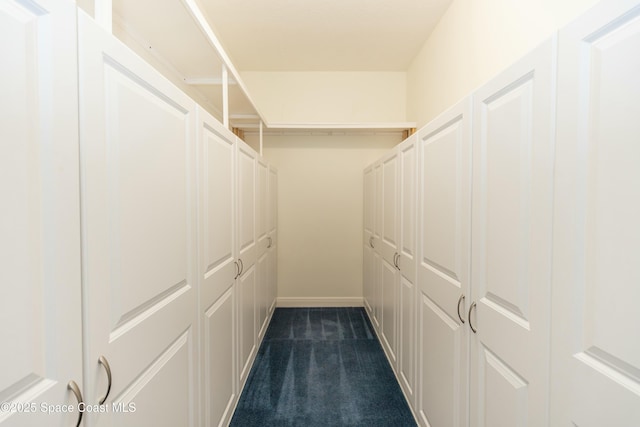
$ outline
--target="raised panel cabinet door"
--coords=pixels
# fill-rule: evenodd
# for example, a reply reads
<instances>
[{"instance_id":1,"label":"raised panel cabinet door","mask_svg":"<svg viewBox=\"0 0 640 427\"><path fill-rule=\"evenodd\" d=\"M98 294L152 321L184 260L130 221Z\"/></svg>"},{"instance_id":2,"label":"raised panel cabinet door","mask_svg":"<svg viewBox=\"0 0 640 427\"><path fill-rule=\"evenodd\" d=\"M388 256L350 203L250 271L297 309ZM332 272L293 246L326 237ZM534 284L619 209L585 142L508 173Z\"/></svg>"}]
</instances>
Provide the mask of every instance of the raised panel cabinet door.
<instances>
[{"instance_id":1,"label":"raised panel cabinet door","mask_svg":"<svg viewBox=\"0 0 640 427\"><path fill-rule=\"evenodd\" d=\"M269 164L268 197L268 233L273 239L278 227L278 170L273 166Z\"/></svg>"},{"instance_id":2,"label":"raised panel cabinet door","mask_svg":"<svg viewBox=\"0 0 640 427\"><path fill-rule=\"evenodd\" d=\"M373 253L375 244L373 240L374 236L375 210L375 171L372 166L364 170L363 179L364 186L363 193L364 204L363 209L364 213L363 248L363 294L365 307L371 317L373 317L373 294L374 290Z\"/></svg>"},{"instance_id":3,"label":"raised panel cabinet door","mask_svg":"<svg viewBox=\"0 0 640 427\"><path fill-rule=\"evenodd\" d=\"M269 178L268 195L269 207L268 211L269 219L268 218L269 225L268 229L269 235L269 245L270 259L268 269L269 285L269 313L271 314L275 308L277 299L277 269L278 221L278 172L276 168L270 165L269 168Z\"/></svg>"},{"instance_id":4,"label":"raised panel cabinet door","mask_svg":"<svg viewBox=\"0 0 640 427\"><path fill-rule=\"evenodd\" d=\"M442 426L461 427L468 425L468 346L469 330L466 324L466 310L470 296L471 151L471 99L467 98L449 109L425 126L418 135L419 176L418 183L419 193L417 258L418 264L417 388L416 411L420 423L425 426L438 427Z\"/></svg>"},{"instance_id":5,"label":"raised panel cabinet door","mask_svg":"<svg viewBox=\"0 0 640 427\"><path fill-rule=\"evenodd\" d=\"M257 203L256 217L258 246L260 254L258 258L259 267L257 289L258 337L262 338L267 329L269 318L269 310L272 299L270 295L269 272L269 249L273 242L269 228L269 212L270 208L269 191L269 165L260 157L257 163L258 167L257 176L257 192L256 205Z\"/></svg>"},{"instance_id":6,"label":"raised panel cabinet door","mask_svg":"<svg viewBox=\"0 0 640 427\"><path fill-rule=\"evenodd\" d=\"M238 393L236 386L236 298L235 281L239 268L236 258L235 217L235 136L200 107L197 107L199 182L198 210L199 214L198 253L199 297L199 315L201 323L202 375L201 397L204 425L209 426L225 425L230 419Z\"/></svg>"},{"instance_id":7,"label":"raised panel cabinet door","mask_svg":"<svg viewBox=\"0 0 640 427\"><path fill-rule=\"evenodd\" d=\"M399 202L398 180L399 170L399 157L397 149L393 151L381 161L381 208L380 253L382 261L381 292L381 316L380 320L381 326L380 330L383 343L394 368L397 364L397 354L398 330L397 326L399 278L397 271L396 263L400 241L398 220Z\"/></svg>"},{"instance_id":8,"label":"raised panel cabinet door","mask_svg":"<svg viewBox=\"0 0 640 427\"><path fill-rule=\"evenodd\" d=\"M198 289L196 215L196 136L195 103L141 59L83 13L79 11L79 55L80 145L84 318L85 394L87 404L98 405L109 389L105 366L98 362L104 356L111 367L112 381L106 404L110 411L85 413L89 426L194 425L199 424L198 385Z\"/></svg>"},{"instance_id":9,"label":"raised panel cabinet door","mask_svg":"<svg viewBox=\"0 0 640 427\"><path fill-rule=\"evenodd\" d=\"M398 377L408 399L413 402L415 398L415 381L416 303L416 206L417 170L417 137L414 135L405 141L398 147L400 171L399 176L399 201L398 224L400 239L396 261L399 279L398 312Z\"/></svg>"},{"instance_id":10,"label":"raised panel cabinet door","mask_svg":"<svg viewBox=\"0 0 640 427\"><path fill-rule=\"evenodd\" d=\"M59 0L17 1L1 0L0 6L0 187L2 206L0 213L0 323L0 341L2 348L0 355L0 426L75 426L79 415L76 400L67 387L69 381L74 380L82 390L82 339L78 146L76 24L76 6L74 2ZM50 405L73 405L73 413L47 412Z\"/></svg>"},{"instance_id":11,"label":"raised panel cabinet door","mask_svg":"<svg viewBox=\"0 0 640 427\"><path fill-rule=\"evenodd\" d=\"M380 253L387 262L395 267L397 255L399 250L400 243L399 222L399 174L400 164L398 150L393 150L390 155L384 158L381 163L381 191L380 195L381 199L380 244Z\"/></svg>"},{"instance_id":12,"label":"raised panel cabinet door","mask_svg":"<svg viewBox=\"0 0 640 427\"><path fill-rule=\"evenodd\" d=\"M259 342L265 334L268 323L268 297L269 285L268 281L269 259L269 251L267 250L259 256L256 262L257 275L256 278L256 304L258 339Z\"/></svg>"},{"instance_id":13,"label":"raised panel cabinet door","mask_svg":"<svg viewBox=\"0 0 640 427\"><path fill-rule=\"evenodd\" d=\"M381 163L377 163L374 167L375 181L375 195L374 199L375 208L375 212L373 236L372 242L374 246L374 280L373 284L374 288L373 293L373 326L379 331L381 326L382 310L382 260L381 253L382 249L381 236L383 214L382 181L382 167Z\"/></svg>"},{"instance_id":14,"label":"raised panel cabinet door","mask_svg":"<svg viewBox=\"0 0 640 427\"><path fill-rule=\"evenodd\" d=\"M237 290L238 294L238 320L240 331L238 335L239 371L239 382L241 390L251 368L252 363L257 351L256 310L256 278L257 274L256 262L251 267L238 278Z\"/></svg>"},{"instance_id":15,"label":"raised panel cabinet door","mask_svg":"<svg viewBox=\"0 0 640 427\"><path fill-rule=\"evenodd\" d=\"M472 292L468 307L468 324L478 332L471 334L470 371L470 420L472 426L548 426L549 394L551 236L552 226L555 96L555 38L542 44L474 93L472 223Z\"/></svg>"},{"instance_id":16,"label":"raised panel cabinet door","mask_svg":"<svg viewBox=\"0 0 640 427\"><path fill-rule=\"evenodd\" d=\"M552 406L552 425L633 427L640 425L640 319L638 312L640 274L637 265L640 258L640 170L637 163L640 158L640 79L640 3L636 1L605 1L559 33L558 117L555 189L553 283Z\"/></svg>"},{"instance_id":17,"label":"raised panel cabinet door","mask_svg":"<svg viewBox=\"0 0 640 427\"><path fill-rule=\"evenodd\" d=\"M240 270L237 286L238 304L238 324L239 328L238 341L238 373L240 381L240 385L244 384L256 351L258 333L257 316L257 307L259 295L256 290L257 284L256 263L258 252L256 219L257 177L257 153L242 141L237 138L237 193L238 247Z\"/></svg>"},{"instance_id":18,"label":"raised panel cabinet door","mask_svg":"<svg viewBox=\"0 0 640 427\"><path fill-rule=\"evenodd\" d=\"M398 279L397 270L394 265L388 263L387 260L381 257L381 320L380 335L383 346L391 363L395 369L397 362L397 317Z\"/></svg>"},{"instance_id":19,"label":"raised panel cabinet door","mask_svg":"<svg viewBox=\"0 0 640 427\"><path fill-rule=\"evenodd\" d=\"M257 178L256 211L257 237L259 252L257 261L258 265L257 286L256 290L257 318L258 337L262 337L266 329L269 310L269 289L267 261L269 246L268 219L269 215L269 196L268 192L269 178L269 169L268 165L261 158L257 160Z\"/></svg>"},{"instance_id":20,"label":"raised panel cabinet door","mask_svg":"<svg viewBox=\"0 0 640 427\"><path fill-rule=\"evenodd\" d=\"M256 199L256 237L259 243L261 252L264 252L267 248L268 244L267 240L269 229L269 196L268 192L269 180L269 166L261 157L256 160L257 168Z\"/></svg>"},{"instance_id":21,"label":"raised panel cabinet door","mask_svg":"<svg viewBox=\"0 0 640 427\"><path fill-rule=\"evenodd\" d=\"M373 249L366 243L363 248L363 300L365 308L370 317L372 316L372 298L374 274L373 265Z\"/></svg>"}]
</instances>

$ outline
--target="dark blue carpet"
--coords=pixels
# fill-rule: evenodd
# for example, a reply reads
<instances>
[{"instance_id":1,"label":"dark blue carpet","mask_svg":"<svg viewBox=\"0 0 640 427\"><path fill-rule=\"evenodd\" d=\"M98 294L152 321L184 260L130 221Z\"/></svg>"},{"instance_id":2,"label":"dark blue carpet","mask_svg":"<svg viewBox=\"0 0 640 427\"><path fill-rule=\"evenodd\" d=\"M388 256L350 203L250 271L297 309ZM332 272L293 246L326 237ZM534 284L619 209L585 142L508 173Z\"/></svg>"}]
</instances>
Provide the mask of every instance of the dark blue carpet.
<instances>
[{"instance_id":1,"label":"dark blue carpet","mask_svg":"<svg viewBox=\"0 0 640 427\"><path fill-rule=\"evenodd\" d=\"M278 308L275 312L246 383L230 425L239 427L260 426L378 426L382 427L399 426L416 426L415 421L363 308Z\"/></svg>"}]
</instances>

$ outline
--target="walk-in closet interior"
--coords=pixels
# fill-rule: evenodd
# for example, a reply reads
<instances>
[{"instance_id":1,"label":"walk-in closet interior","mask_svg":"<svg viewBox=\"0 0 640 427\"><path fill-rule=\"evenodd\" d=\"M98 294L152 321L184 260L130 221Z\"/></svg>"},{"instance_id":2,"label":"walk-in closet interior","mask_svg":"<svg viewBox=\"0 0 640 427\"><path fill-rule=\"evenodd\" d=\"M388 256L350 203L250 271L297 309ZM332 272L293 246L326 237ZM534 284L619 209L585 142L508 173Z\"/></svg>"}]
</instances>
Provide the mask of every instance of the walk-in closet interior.
<instances>
[{"instance_id":1,"label":"walk-in closet interior","mask_svg":"<svg viewBox=\"0 0 640 427\"><path fill-rule=\"evenodd\" d=\"M0 0L0 197L0 321L0 427L16 426L228 426L276 307L363 307L370 323L417 425L432 427L640 426L640 274L637 266L640 255L640 1L632 0L507 1L489 0L271 2L220 0Z\"/></svg>"}]
</instances>

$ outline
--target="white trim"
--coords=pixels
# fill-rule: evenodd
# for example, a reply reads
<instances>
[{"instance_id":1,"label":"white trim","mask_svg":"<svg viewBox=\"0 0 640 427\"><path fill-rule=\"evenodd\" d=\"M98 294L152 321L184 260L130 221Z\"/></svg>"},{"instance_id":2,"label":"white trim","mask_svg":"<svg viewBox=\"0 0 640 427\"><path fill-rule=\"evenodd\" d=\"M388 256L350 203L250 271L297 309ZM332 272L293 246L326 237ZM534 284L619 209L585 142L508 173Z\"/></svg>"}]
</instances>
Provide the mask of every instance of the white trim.
<instances>
[{"instance_id":1,"label":"white trim","mask_svg":"<svg viewBox=\"0 0 640 427\"><path fill-rule=\"evenodd\" d=\"M316 129L331 130L352 129L375 130L381 129L384 130L402 130L414 128L416 127L416 122L306 122L291 122L287 123L281 122L265 122L267 128L272 130L283 129L295 129L312 130Z\"/></svg>"},{"instance_id":2,"label":"white trim","mask_svg":"<svg viewBox=\"0 0 640 427\"><path fill-rule=\"evenodd\" d=\"M223 85L224 83L222 77L213 77L191 78L185 77L184 80L186 84L191 85ZM229 78L228 85L236 85L237 83L233 78Z\"/></svg>"},{"instance_id":3,"label":"white trim","mask_svg":"<svg viewBox=\"0 0 640 427\"><path fill-rule=\"evenodd\" d=\"M223 124L225 128L229 129L229 94L228 85L229 79L227 66L223 62L221 71L223 76L221 77L222 83L222 94Z\"/></svg>"},{"instance_id":4,"label":"white trim","mask_svg":"<svg viewBox=\"0 0 640 427\"><path fill-rule=\"evenodd\" d=\"M277 307L363 307L363 297L309 297L305 298L293 297L278 297L276 303Z\"/></svg>"},{"instance_id":5,"label":"white trim","mask_svg":"<svg viewBox=\"0 0 640 427\"><path fill-rule=\"evenodd\" d=\"M258 120L261 118L257 115L253 114L230 114L230 119L241 120Z\"/></svg>"},{"instance_id":6,"label":"white trim","mask_svg":"<svg viewBox=\"0 0 640 427\"><path fill-rule=\"evenodd\" d=\"M261 120L259 123L259 152L260 156L263 156L263 123Z\"/></svg>"},{"instance_id":7,"label":"white trim","mask_svg":"<svg viewBox=\"0 0 640 427\"><path fill-rule=\"evenodd\" d=\"M113 34L112 28L113 20L113 11L112 0L96 0L94 4L94 9L95 21L102 27L110 34Z\"/></svg>"}]
</instances>

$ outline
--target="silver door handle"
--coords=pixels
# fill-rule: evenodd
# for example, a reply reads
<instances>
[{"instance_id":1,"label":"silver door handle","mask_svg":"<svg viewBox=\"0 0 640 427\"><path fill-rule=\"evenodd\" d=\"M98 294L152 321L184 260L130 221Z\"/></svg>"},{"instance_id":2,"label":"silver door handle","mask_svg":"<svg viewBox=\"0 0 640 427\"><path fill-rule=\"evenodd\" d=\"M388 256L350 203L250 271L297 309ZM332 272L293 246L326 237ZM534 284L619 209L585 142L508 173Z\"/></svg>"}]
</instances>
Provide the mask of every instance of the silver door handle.
<instances>
[{"instance_id":1,"label":"silver door handle","mask_svg":"<svg viewBox=\"0 0 640 427\"><path fill-rule=\"evenodd\" d=\"M238 260L240 264L240 271L238 275L241 276L244 270L244 268L243 261L240 259Z\"/></svg>"},{"instance_id":2,"label":"silver door handle","mask_svg":"<svg viewBox=\"0 0 640 427\"><path fill-rule=\"evenodd\" d=\"M474 328L471 321L471 314L472 310L476 307L476 302L473 302L470 307L468 314L468 316L469 326L474 333L477 333L477 329Z\"/></svg>"},{"instance_id":3,"label":"silver door handle","mask_svg":"<svg viewBox=\"0 0 640 427\"><path fill-rule=\"evenodd\" d=\"M396 256L395 261L395 265L396 269L400 271L400 268L398 264L400 259L400 253L397 253Z\"/></svg>"},{"instance_id":4,"label":"silver door handle","mask_svg":"<svg viewBox=\"0 0 640 427\"><path fill-rule=\"evenodd\" d=\"M235 266L236 274L234 277L234 280L237 279L240 274L240 266L238 262L236 261L234 261Z\"/></svg>"},{"instance_id":5,"label":"silver door handle","mask_svg":"<svg viewBox=\"0 0 640 427\"><path fill-rule=\"evenodd\" d=\"M99 402L100 405L103 405L107 398L110 392L112 385L112 375L110 366L106 358L102 355L101 355L98 360L99 364L103 366L104 366L105 370L107 374L108 384L106 393L102 399Z\"/></svg>"},{"instance_id":6,"label":"silver door handle","mask_svg":"<svg viewBox=\"0 0 640 427\"><path fill-rule=\"evenodd\" d=\"M465 298L464 294L461 294L458 301L457 306L457 313L460 320L463 325L466 322L460 314L460 304Z\"/></svg>"},{"instance_id":7,"label":"silver door handle","mask_svg":"<svg viewBox=\"0 0 640 427\"><path fill-rule=\"evenodd\" d=\"M68 384L68 389L72 391L76 398L78 405L78 409L82 403L84 406L84 403L83 398L80 390L78 386L75 382L76 381L71 380ZM83 416L84 411L78 410L78 419L75 427L79 427L81 423Z\"/></svg>"},{"instance_id":8,"label":"silver door handle","mask_svg":"<svg viewBox=\"0 0 640 427\"><path fill-rule=\"evenodd\" d=\"M369 239L369 244L371 248L374 248L373 239L372 235Z\"/></svg>"}]
</instances>

